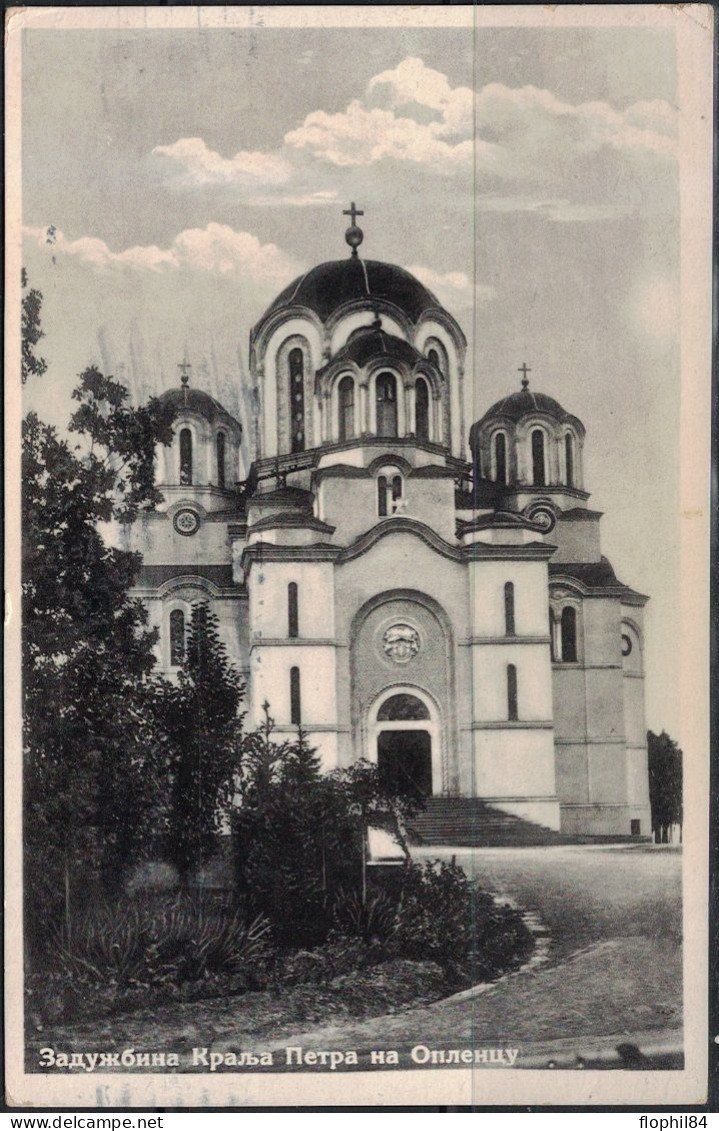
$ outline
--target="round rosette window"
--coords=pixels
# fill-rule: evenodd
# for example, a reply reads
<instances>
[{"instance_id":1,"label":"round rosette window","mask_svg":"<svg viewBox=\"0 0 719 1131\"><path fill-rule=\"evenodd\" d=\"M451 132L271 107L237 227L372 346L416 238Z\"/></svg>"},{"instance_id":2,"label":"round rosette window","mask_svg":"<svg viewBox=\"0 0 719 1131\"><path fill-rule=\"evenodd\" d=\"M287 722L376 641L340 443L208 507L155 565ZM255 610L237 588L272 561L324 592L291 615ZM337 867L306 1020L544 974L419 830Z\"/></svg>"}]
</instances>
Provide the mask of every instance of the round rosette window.
<instances>
[{"instance_id":1,"label":"round rosette window","mask_svg":"<svg viewBox=\"0 0 719 1131\"><path fill-rule=\"evenodd\" d=\"M184 536L192 536L200 529L200 518L196 511L189 508L183 508L176 512L173 519L173 525L175 530L180 534Z\"/></svg>"}]
</instances>

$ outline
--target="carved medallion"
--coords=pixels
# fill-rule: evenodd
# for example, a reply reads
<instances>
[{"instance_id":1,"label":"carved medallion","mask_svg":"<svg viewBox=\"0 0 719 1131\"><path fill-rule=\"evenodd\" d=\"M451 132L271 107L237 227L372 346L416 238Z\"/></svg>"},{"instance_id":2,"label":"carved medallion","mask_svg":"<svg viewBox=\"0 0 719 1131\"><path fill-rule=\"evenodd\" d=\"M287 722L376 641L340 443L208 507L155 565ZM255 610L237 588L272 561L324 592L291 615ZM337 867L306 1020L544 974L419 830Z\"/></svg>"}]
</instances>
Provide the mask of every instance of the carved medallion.
<instances>
[{"instance_id":1,"label":"carved medallion","mask_svg":"<svg viewBox=\"0 0 719 1131\"><path fill-rule=\"evenodd\" d=\"M173 525L175 530L180 534L186 536L194 535L199 529L200 525L200 520L197 512L189 508L184 508L177 511L173 519Z\"/></svg>"},{"instance_id":2,"label":"carved medallion","mask_svg":"<svg viewBox=\"0 0 719 1131\"><path fill-rule=\"evenodd\" d=\"M411 626L406 624L395 624L386 630L382 639L383 649L386 655L394 662L398 664L406 664L420 651L420 640L418 632Z\"/></svg>"}]
</instances>

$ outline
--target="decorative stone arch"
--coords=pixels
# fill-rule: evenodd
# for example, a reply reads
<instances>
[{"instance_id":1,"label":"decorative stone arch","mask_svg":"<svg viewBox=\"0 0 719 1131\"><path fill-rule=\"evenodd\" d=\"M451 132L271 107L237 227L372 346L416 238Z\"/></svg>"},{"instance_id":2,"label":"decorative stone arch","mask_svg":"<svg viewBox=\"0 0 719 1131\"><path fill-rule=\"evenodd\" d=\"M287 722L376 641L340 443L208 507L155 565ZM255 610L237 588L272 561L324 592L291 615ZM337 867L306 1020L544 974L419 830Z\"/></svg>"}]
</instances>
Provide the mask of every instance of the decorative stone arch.
<instances>
[{"instance_id":1,"label":"decorative stone arch","mask_svg":"<svg viewBox=\"0 0 719 1131\"><path fill-rule=\"evenodd\" d=\"M351 713L354 748L368 755L371 729L371 711L378 708L393 691L418 689L433 702L433 717L438 728L438 735L432 746L433 766L433 792L449 793L458 786L458 765L449 765L449 752L459 750L455 690L454 634L450 619L440 604L429 595L415 589L397 588L375 594L363 603L353 616L349 631L350 655ZM429 657L433 648L442 655L441 663L422 669L421 662L395 666L389 663L372 664L370 678L374 686L365 694L358 650L364 632L373 619L378 622L378 631L385 628L384 610L393 604L405 610L387 616L386 621L389 626L396 616L411 622L419 616L421 620L418 629L421 640L421 653ZM435 789L434 766L437 759L440 790ZM431 686L432 678L437 685L434 691ZM413 605L420 611L413 613Z\"/></svg>"},{"instance_id":2,"label":"decorative stone arch","mask_svg":"<svg viewBox=\"0 0 719 1131\"><path fill-rule=\"evenodd\" d=\"M415 328L413 340L416 349L424 355L438 344L442 346L447 364L442 402L443 410L443 429L447 444L455 455L463 456L466 441L465 435L464 371L467 343L460 327L448 313L438 308L422 311Z\"/></svg>"},{"instance_id":3,"label":"decorative stone arch","mask_svg":"<svg viewBox=\"0 0 719 1131\"><path fill-rule=\"evenodd\" d=\"M384 331L410 341L412 332L412 325L404 312L387 300L372 301L370 296L363 299L352 300L331 313L325 325L330 350L334 356L350 339L355 331L370 328L371 323L377 312L383 320L382 327Z\"/></svg>"},{"instance_id":4,"label":"decorative stone arch","mask_svg":"<svg viewBox=\"0 0 719 1131\"><path fill-rule=\"evenodd\" d=\"M620 648L622 660L622 666L625 674L638 675L644 675L643 655L644 651L643 642L643 635L640 628L634 620L626 616L622 616ZM630 643L627 650L626 639Z\"/></svg>"},{"instance_id":5,"label":"decorative stone arch","mask_svg":"<svg viewBox=\"0 0 719 1131\"><path fill-rule=\"evenodd\" d=\"M425 732L429 734L431 745L431 761L432 795L437 796L445 792L445 781L442 751L442 724L440 708L434 697L421 687L412 683L404 683L399 681L385 687L369 706L366 725L367 739L366 753L369 761L377 765L380 734L391 732ZM389 700L399 695L407 695L419 701L426 708L429 718L388 721L378 719L382 708Z\"/></svg>"},{"instance_id":6,"label":"decorative stone arch","mask_svg":"<svg viewBox=\"0 0 719 1131\"><path fill-rule=\"evenodd\" d=\"M351 378L354 384L354 418L353 437L359 437L364 430L361 390L362 384L362 374L355 362L346 362L322 377L321 387L318 382L318 393L323 397L325 428L323 435L323 441L340 441L340 385L345 378Z\"/></svg>"},{"instance_id":7,"label":"decorative stone arch","mask_svg":"<svg viewBox=\"0 0 719 1131\"><path fill-rule=\"evenodd\" d=\"M264 368L266 357L273 338L277 331L286 323L301 321L306 323L308 332L314 331L317 337L321 351L327 343L325 328L321 320L314 310L301 304L296 304L288 306L284 306L271 313L261 325L254 330L250 345L250 363L252 368Z\"/></svg>"},{"instance_id":8,"label":"decorative stone arch","mask_svg":"<svg viewBox=\"0 0 719 1131\"><path fill-rule=\"evenodd\" d=\"M557 423L545 414L532 413L518 423L516 430L517 475L519 482L531 486L543 486L534 483L533 466L532 432L541 431L544 438L544 450L545 486L556 484L559 480L558 456L556 443Z\"/></svg>"},{"instance_id":9,"label":"decorative stone arch","mask_svg":"<svg viewBox=\"0 0 719 1131\"><path fill-rule=\"evenodd\" d=\"M348 339L352 331L358 327L354 323L348 330L347 337L343 339L341 335L335 336L343 321L356 314L362 314L366 316L373 316L376 312L392 320L400 331L400 335L410 341L413 333L413 324L402 309L387 299L378 297L369 294L365 297L349 300L338 307L329 315L325 324L325 331L335 353Z\"/></svg>"},{"instance_id":10,"label":"decorative stone arch","mask_svg":"<svg viewBox=\"0 0 719 1131\"><path fill-rule=\"evenodd\" d=\"M192 482L186 486L202 486L211 483L212 437L212 430L208 421L202 414L190 409L181 409L172 423L173 441L169 448L164 450L165 476L164 482L168 485L180 485L181 481L180 472L181 468L180 435L184 428L190 431L192 442Z\"/></svg>"},{"instance_id":11,"label":"decorative stone arch","mask_svg":"<svg viewBox=\"0 0 719 1131\"><path fill-rule=\"evenodd\" d=\"M162 601L162 609L160 635L160 650L162 667L167 671L176 672L181 665L172 661L171 651L172 613L177 612L183 613L184 648L186 649L187 636L192 614L193 607L203 603L209 605L218 592L216 587L206 579L195 576L185 576L171 579L158 588L157 597Z\"/></svg>"},{"instance_id":12,"label":"decorative stone arch","mask_svg":"<svg viewBox=\"0 0 719 1131\"><path fill-rule=\"evenodd\" d=\"M289 453L292 449L292 434L291 421L293 410L290 387L290 358L294 350L300 350L302 354L302 387L304 427L304 451L315 446L314 429L314 369L311 344L307 336L297 331L284 338L279 344L275 353L275 379L277 414L278 450L280 454Z\"/></svg>"},{"instance_id":13,"label":"decorative stone arch","mask_svg":"<svg viewBox=\"0 0 719 1131\"><path fill-rule=\"evenodd\" d=\"M368 431L377 436L377 425L376 386L378 377L382 374L387 373L395 377L397 402L397 438L405 436L408 430L407 425L406 384L409 374L406 367L398 365L395 361L389 359L375 358L366 369L368 384ZM386 439L391 440L391 436Z\"/></svg>"},{"instance_id":14,"label":"decorative stone arch","mask_svg":"<svg viewBox=\"0 0 719 1131\"><path fill-rule=\"evenodd\" d=\"M561 482L574 488L583 489L584 480L583 473L583 435L571 424L566 423L562 426L558 439L559 450L558 457ZM567 437L571 440L573 452L573 474L570 478L567 460Z\"/></svg>"},{"instance_id":15,"label":"decorative stone arch","mask_svg":"<svg viewBox=\"0 0 719 1131\"><path fill-rule=\"evenodd\" d=\"M584 661L583 597L577 590L562 583L550 586L550 633L552 662L564 665L581 665ZM568 631L565 609L573 609L574 621L575 659L565 658Z\"/></svg>"},{"instance_id":16,"label":"decorative stone arch","mask_svg":"<svg viewBox=\"0 0 719 1131\"><path fill-rule=\"evenodd\" d=\"M485 434L485 443L480 448L480 453L484 459L484 467L489 473L489 478L496 482L503 482L510 485L516 478L517 467L516 447L513 428L501 421L491 423ZM496 449L497 439L500 435L504 437L505 449L505 475L504 480L500 479L498 474L499 466Z\"/></svg>"}]
</instances>

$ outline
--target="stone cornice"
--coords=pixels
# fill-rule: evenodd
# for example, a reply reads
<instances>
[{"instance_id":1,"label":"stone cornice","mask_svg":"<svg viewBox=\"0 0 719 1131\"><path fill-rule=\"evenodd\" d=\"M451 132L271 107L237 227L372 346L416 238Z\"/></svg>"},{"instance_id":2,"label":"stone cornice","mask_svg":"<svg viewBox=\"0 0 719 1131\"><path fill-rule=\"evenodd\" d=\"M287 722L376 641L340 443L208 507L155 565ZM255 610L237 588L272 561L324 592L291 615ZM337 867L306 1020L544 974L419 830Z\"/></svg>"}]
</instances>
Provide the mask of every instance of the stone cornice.
<instances>
[{"instance_id":1,"label":"stone cornice","mask_svg":"<svg viewBox=\"0 0 719 1131\"><path fill-rule=\"evenodd\" d=\"M297 528L311 530L330 535L334 533L336 528L316 518L311 514L305 514L294 512L282 512L276 515L267 516L248 526L247 531L248 536L256 532L273 529Z\"/></svg>"},{"instance_id":2,"label":"stone cornice","mask_svg":"<svg viewBox=\"0 0 719 1131\"><path fill-rule=\"evenodd\" d=\"M465 638L458 641L458 646L465 647L473 646L518 645L547 645L551 643L550 635L536 635L510 636L504 635L502 636L474 636Z\"/></svg>"}]
</instances>

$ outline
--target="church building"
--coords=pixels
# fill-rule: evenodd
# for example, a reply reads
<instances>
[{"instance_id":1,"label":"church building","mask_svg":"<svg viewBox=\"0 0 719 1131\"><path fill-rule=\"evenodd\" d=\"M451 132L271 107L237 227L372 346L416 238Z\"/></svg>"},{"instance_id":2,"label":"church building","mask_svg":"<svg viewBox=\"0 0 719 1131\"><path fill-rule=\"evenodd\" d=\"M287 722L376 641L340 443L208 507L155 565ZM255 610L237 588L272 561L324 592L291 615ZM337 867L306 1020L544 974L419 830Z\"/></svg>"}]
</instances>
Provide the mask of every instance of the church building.
<instances>
[{"instance_id":1,"label":"church building","mask_svg":"<svg viewBox=\"0 0 719 1131\"><path fill-rule=\"evenodd\" d=\"M183 371L180 386L161 395L173 408L175 440L157 452L156 467L164 502L126 530L126 546L142 553L143 567L135 593L146 601L159 634L158 667L168 676L182 663L192 605L210 603L231 658L247 683L248 725L258 724L267 701L280 739L303 728L327 770L367 758L391 781L410 783L427 797L427 840L463 843L460 819L498 831L497 843L560 834L577 839L650 835L643 667L643 596L618 580L600 545L600 512L590 509L583 468L585 429L578 417L532 385L525 365L521 382L468 428L464 408L475 376L466 367L466 341L460 326L427 288L403 268L359 256L362 234L352 205L347 257L315 266L280 293L250 332L253 418L239 422ZM253 456L244 467L240 453L243 430Z\"/></svg>"}]
</instances>

